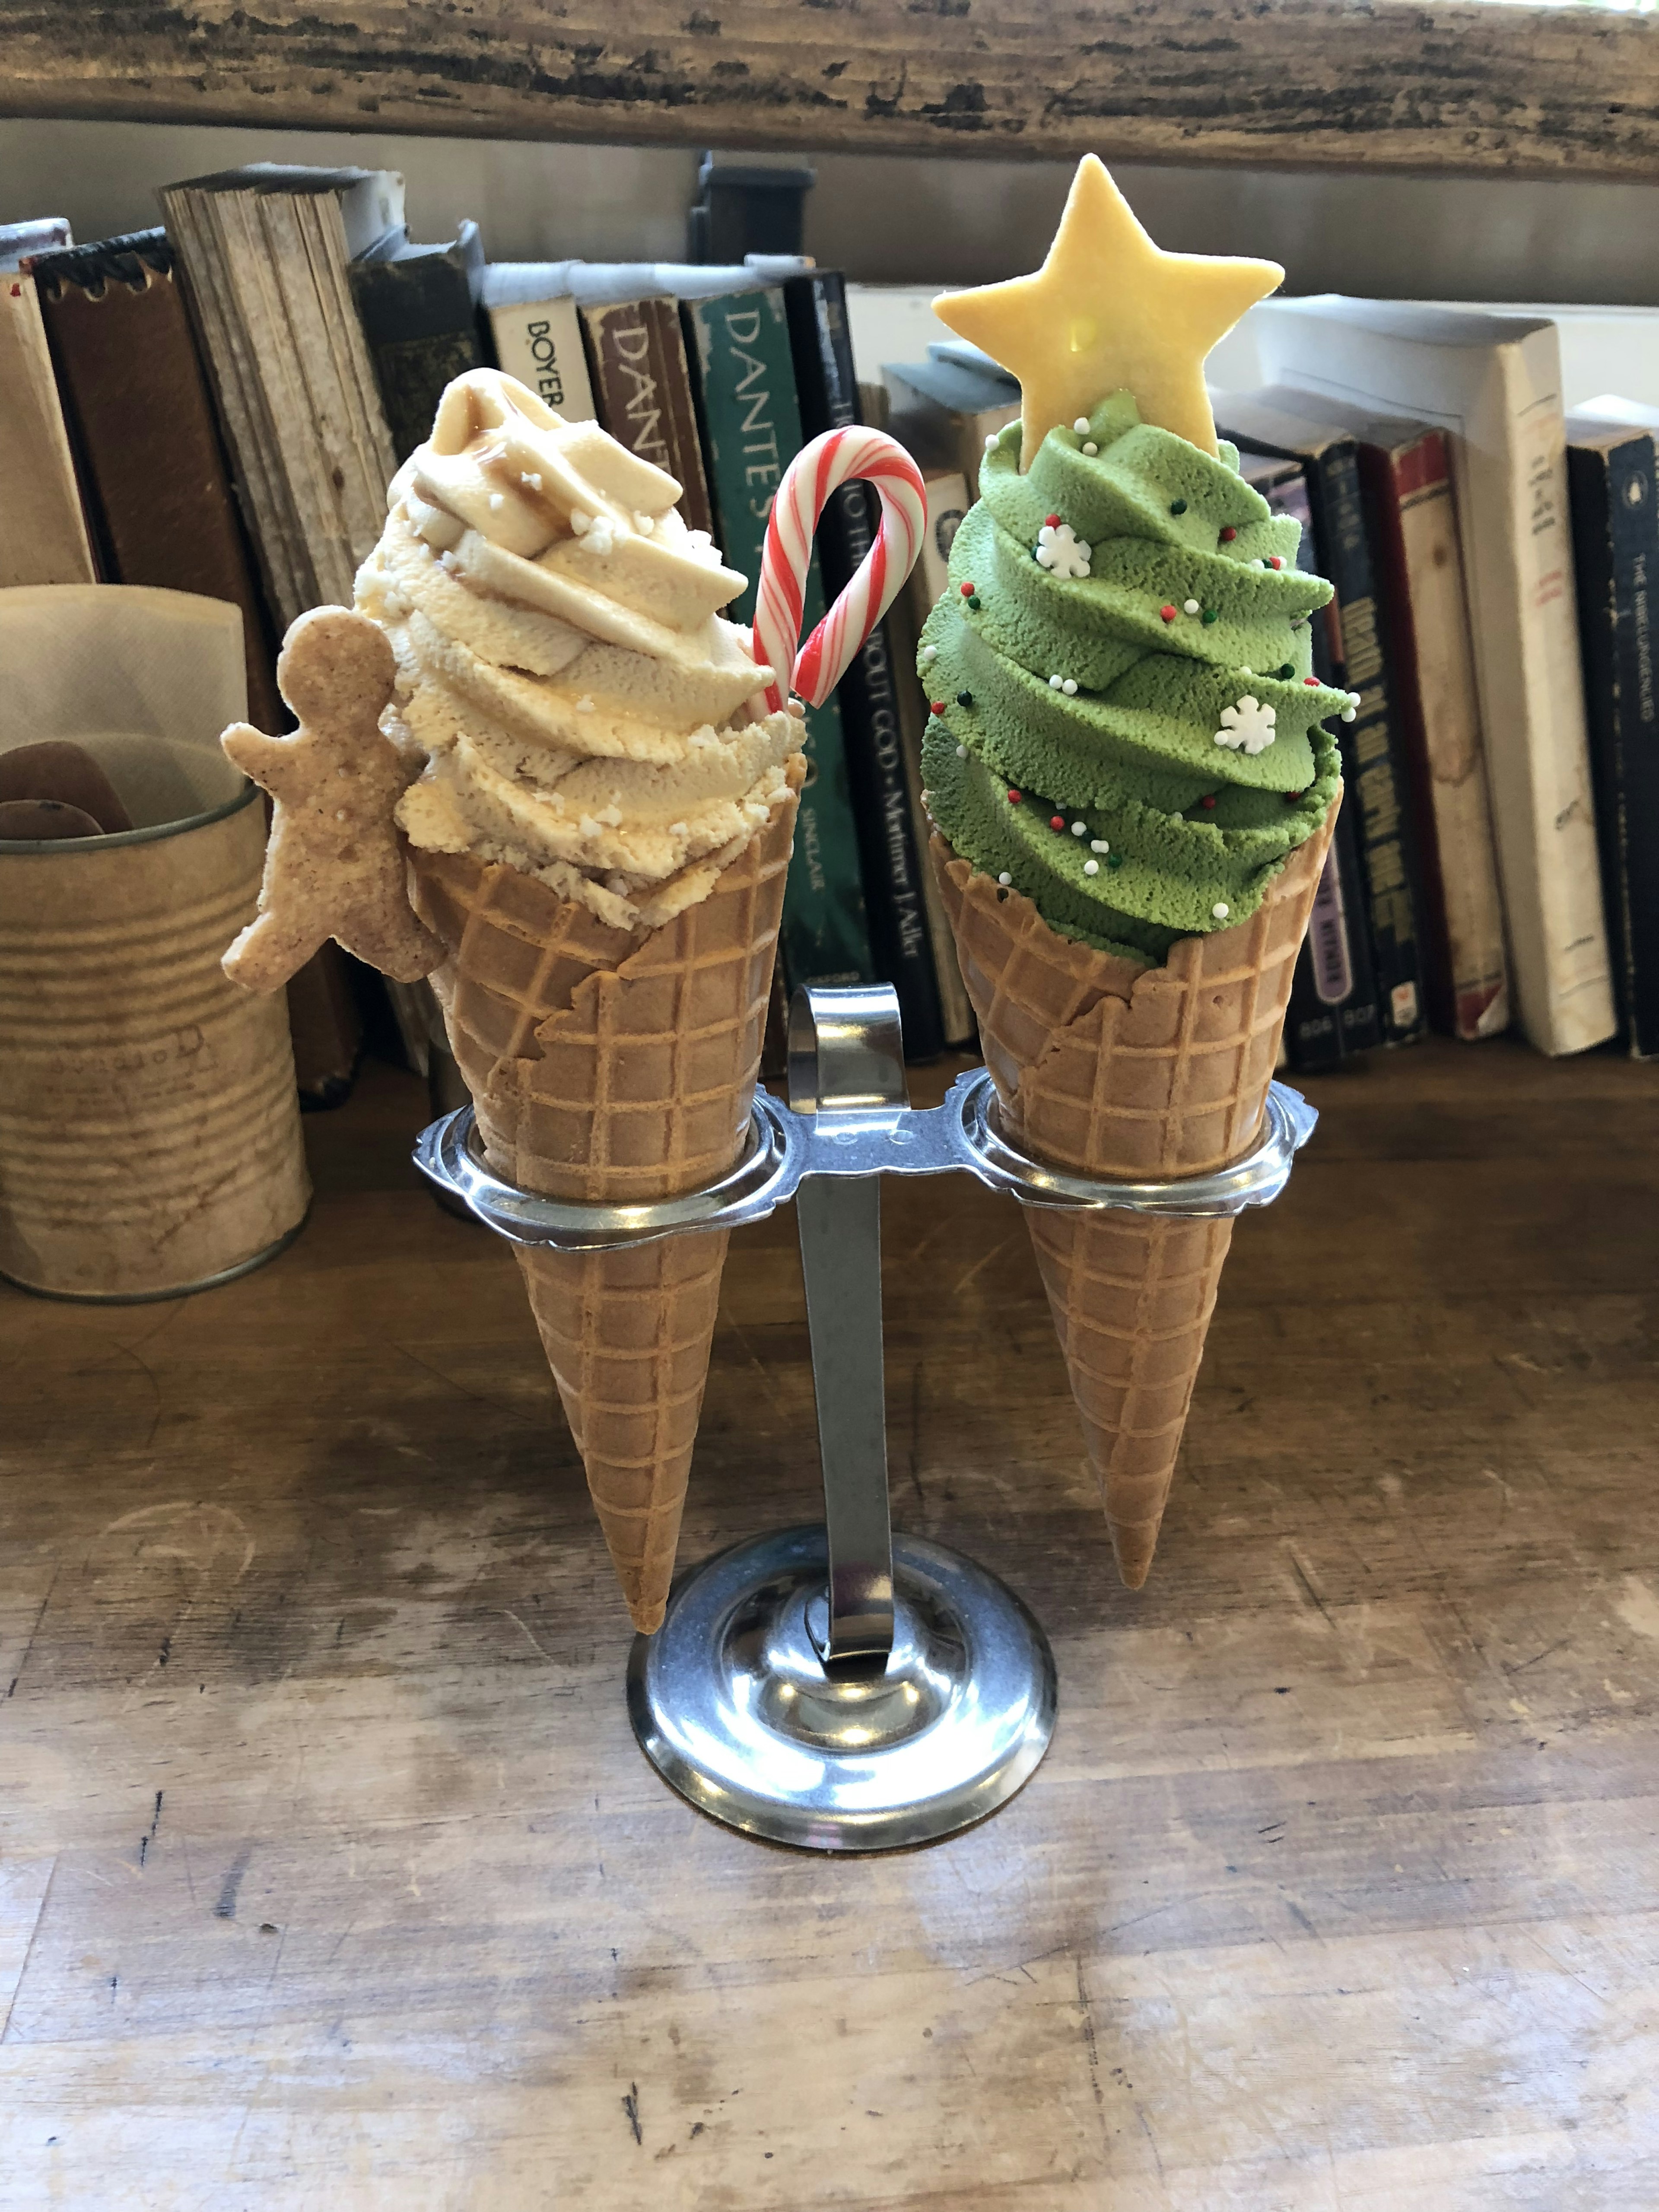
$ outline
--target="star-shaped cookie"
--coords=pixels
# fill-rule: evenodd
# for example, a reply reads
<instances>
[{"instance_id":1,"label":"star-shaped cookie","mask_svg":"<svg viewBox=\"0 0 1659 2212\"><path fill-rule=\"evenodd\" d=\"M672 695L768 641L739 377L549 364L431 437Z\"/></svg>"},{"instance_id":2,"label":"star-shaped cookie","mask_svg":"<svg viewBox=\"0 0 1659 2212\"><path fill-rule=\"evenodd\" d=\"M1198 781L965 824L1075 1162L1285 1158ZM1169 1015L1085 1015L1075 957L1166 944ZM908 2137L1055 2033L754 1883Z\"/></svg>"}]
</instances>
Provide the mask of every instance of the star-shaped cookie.
<instances>
[{"instance_id":1,"label":"star-shaped cookie","mask_svg":"<svg viewBox=\"0 0 1659 2212\"><path fill-rule=\"evenodd\" d=\"M1022 468L1028 468L1048 430L1085 416L1110 392L1127 389L1144 421L1173 431L1212 455L1218 446L1203 375L1205 356L1249 307L1276 289L1285 272L1274 264L1250 259L1167 252L1152 242L1097 156L1085 155L1076 173L1058 230L1041 271L1002 283L941 296L933 310L953 331L980 346L1018 380L1022 391Z\"/></svg>"}]
</instances>

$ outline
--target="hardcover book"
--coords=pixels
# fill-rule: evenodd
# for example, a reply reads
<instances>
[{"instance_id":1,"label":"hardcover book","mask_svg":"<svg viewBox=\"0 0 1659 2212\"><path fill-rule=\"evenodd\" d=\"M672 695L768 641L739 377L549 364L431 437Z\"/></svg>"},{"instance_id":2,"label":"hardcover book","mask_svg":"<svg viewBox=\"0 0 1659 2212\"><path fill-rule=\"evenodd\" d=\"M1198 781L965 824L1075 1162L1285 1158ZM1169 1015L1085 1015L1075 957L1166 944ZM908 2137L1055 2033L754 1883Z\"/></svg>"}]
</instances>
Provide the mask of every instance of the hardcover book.
<instances>
[{"instance_id":1,"label":"hardcover book","mask_svg":"<svg viewBox=\"0 0 1659 2212\"><path fill-rule=\"evenodd\" d=\"M404 239L392 240L349 264L352 295L370 354L396 459L400 463L428 437L440 399L449 381L483 362L473 289L483 262L477 224L466 221L451 245L411 246Z\"/></svg>"},{"instance_id":2,"label":"hardcover book","mask_svg":"<svg viewBox=\"0 0 1659 2212\"><path fill-rule=\"evenodd\" d=\"M0 535L0 587L24 585L88 583L97 580L71 450L53 371L35 280L25 271L0 275L0 496L4 496L5 529Z\"/></svg>"},{"instance_id":3,"label":"hardcover book","mask_svg":"<svg viewBox=\"0 0 1659 2212\"><path fill-rule=\"evenodd\" d=\"M593 420L597 414L575 301L569 292L569 264L486 264L480 279L480 307L485 315L498 367L527 386L568 421Z\"/></svg>"},{"instance_id":4,"label":"hardcover book","mask_svg":"<svg viewBox=\"0 0 1659 2212\"><path fill-rule=\"evenodd\" d=\"M599 421L619 443L675 477L683 486L679 510L690 527L714 534L714 520L698 435L690 378L677 306L667 299L652 297L580 308ZM732 566L743 566L726 547Z\"/></svg>"},{"instance_id":5,"label":"hardcover book","mask_svg":"<svg viewBox=\"0 0 1659 2212\"><path fill-rule=\"evenodd\" d=\"M726 611L733 621L751 622L770 507L784 470L804 443L782 295L774 287L688 302L684 307L697 410L705 441L720 544L727 564L750 580L744 593ZM795 849L787 879L781 942L790 984L866 981L875 973L841 708L835 696L805 717L809 777L801 795ZM807 577L802 623L805 636L826 611L823 583L816 555ZM787 690L789 671L774 672Z\"/></svg>"},{"instance_id":6,"label":"hardcover book","mask_svg":"<svg viewBox=\"0 0 1659 2212\"><path fill-rule=\"evenodd\" d=\"M1423 963L1418 923L1417 861L1409 815L1408 788L1361 490L1356 439L1340 425L1310 422L1296 410L1293 393L1275 387L1260 394L1223 394L1218 400L1220 434L1258 451L1302 461L1321 568L1334 590L1335 620L1328 611L1324 635L1332 663L1332 681L1360 695L1355 720L1338 725L1346 793L1344 812L1351 813L1363 864L1364 906L1383 1041L1407 1042L1422 1035L1427 1019Z\"/></svg>"},{"instance_id":7,"label":"hardcover book","mask_svg":"<svg viewBox=\"0 0 1659 2212\"><path fill-rule=\"evenodd\" d=\"M1566 419L1567 456L1591 760L1607 911L1623 1039L1633 1058L1659 1055L1659 702L1656 701L1652 601L1659 577L1659 520L1655 514L1659 411L1609 396Z\"/></svg>"}]
</instances>

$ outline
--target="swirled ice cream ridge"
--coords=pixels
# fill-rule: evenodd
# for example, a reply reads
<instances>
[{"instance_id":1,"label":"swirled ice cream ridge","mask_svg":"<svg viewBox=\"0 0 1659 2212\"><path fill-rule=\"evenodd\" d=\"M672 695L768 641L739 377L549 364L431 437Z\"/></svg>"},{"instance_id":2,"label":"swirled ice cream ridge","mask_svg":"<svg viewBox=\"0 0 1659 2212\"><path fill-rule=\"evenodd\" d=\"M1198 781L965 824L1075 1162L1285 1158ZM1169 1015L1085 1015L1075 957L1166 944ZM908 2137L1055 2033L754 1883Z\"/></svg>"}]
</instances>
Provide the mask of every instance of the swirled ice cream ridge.
<instances>
[{"instance_id":1,"label":"swirled ice cream ridge","mask_svg":"<svg viewBox=\"0 0 1659 2212\"><path fill-rule=\"evenodd\" d=\"M787 769L803 738L798 712L766 712L762 694L773 672L754 659L750 632L720 616L745 583L676 512L681 485L589 422L568 422L517 381L495 370L472 370L447 386L429 439L406 460L389 487L387 525L356 580L356 605L384 627L398 659L398 687L385 726L392 741L425 763L398 806L398 821L415 847L502 862L541 879L615 927L655 927L702 898L787 794Z\"/></svg>"}]
</instances>

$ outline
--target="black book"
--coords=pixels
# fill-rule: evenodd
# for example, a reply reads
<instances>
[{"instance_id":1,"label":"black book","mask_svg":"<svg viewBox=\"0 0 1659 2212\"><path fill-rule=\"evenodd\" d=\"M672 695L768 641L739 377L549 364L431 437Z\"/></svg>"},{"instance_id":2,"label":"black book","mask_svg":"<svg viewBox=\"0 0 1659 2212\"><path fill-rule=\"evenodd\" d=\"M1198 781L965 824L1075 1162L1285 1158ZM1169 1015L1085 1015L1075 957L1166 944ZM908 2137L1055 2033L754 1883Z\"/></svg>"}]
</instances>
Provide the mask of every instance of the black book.
<instances>
[{"instance_id":1,"label":"black book","mask_svg":"<svg viewBox=\"0 0 1659 2212\"><path fill-rule=\"evenodd\" d=\"M902 747L896 682L885 624L878 624L842 679L840 695L866 907L878 972L892 983L899 997L908 1059L927 1060L942 1052L945 1038L921 872L925 860L915 831ZM806 440L860 419L842 275L835 270L815 270L787 279L782 286L803 435ZM832 602L850 580L872 544L879 517L875 493L866 483L853 481L832 495L821 519L817 541L827 595Z\"/></svg>"},{"instance_id":2,"label":"black book","mask_svg":"<svg viewBox=\"0 0 1659 2212\"><path fill-rule=\"evenodd\" d=\"M1656 443L1659 411L1610 398L1595 403L1595 413L1567 417L1567 463L1590 757L1607 927L1623 1038L1633 1058L1659 1055L1659 702L1656 702L1651 592L1659 576L1659 522L1656 514Z\"/></svg>"},{"instance_id":3,"label":"black book","mask_svg":"<svg viewBox=\"0 0 1659 2212\"><path fill-rule=\"evenodd\" d=\"M1293 976L1285 1028L1285 1051L1293 1067L1303 1073L1326 1071L1381 1042L1382 1029L1365 912L1364 879L1358 846L1351 788L1346 793ZM1308 573L1322 574L1303 464L1297 459L1243 451L1240 471L1276 513L1294 518L1301 526L1297 565ZM1315 611L1310 626L1314 671L1325 683L1336 683L1328 608Z\"/></svg>"},{"instance_id":4,"label":"black book","mask_svg":"<svg viewBox=\"0 0 1659 2212\"><path fill-rule=\"evenodd\" d=\"M483 363L475 294L483 264L477 225L468 221L451 245L410 246L400 234L350 264L349 277L355 306L367 341L397 459L400 463L429 436L439 400L451 379Z\"/></svg>"},{"instance_id":5,"label":"black book","mask_svg":"<svg viewBox=\"0 0 1659 2212\"><path fill-rule=\"evenodd\" d=\"M1337 729L1346 789L1343 815L1350 817L1363 866L1364 899L1383 1042L1401 1044L1422 1035L1426 1024L1424 954L1418 918L1421 902L1403 741L1395 714L1355 435L1350 429L1314 419L1321 402L1282 386L1259 394L1221 396L1222 434L1261 453L1301 461L1321 568L1336 594L1322 629L1331 670L1326 680L1360 694L1356 719Z\"/></svg>"}]
</instances>

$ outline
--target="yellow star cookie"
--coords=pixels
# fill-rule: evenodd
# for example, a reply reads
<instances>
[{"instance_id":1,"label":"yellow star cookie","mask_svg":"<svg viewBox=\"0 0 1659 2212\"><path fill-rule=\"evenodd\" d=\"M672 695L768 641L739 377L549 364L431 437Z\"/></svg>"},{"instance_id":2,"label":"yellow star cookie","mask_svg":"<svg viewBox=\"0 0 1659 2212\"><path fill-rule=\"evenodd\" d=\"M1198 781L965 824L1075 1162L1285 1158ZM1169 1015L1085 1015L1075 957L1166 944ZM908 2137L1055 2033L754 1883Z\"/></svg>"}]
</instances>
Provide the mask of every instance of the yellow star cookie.
<instances>
[{"instance_id":1,"label":"yellow star cookie","mask_svg":"<svg viewBox=\"0 0 1659 2212\"><path fill-rule=\"evenodd\" d=\"M1086 416L1109 394L1126 388L1135 398L1143 421L1172 431L1212 455L1218 445L1203 376L1204 358L1251 305L1270 294L1283 280L1283 270L1267 261L1165 252L1151 240L1097 157L1085 155L1077 170L1058 231L1040 272L999 284L945 295L933 303L935 313L958 334L978 344L1018 380L1022 391L1022 469L1028 468L1048 429Z\"/></svg>"}]
</instances>

